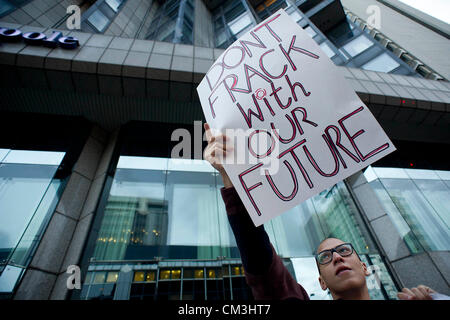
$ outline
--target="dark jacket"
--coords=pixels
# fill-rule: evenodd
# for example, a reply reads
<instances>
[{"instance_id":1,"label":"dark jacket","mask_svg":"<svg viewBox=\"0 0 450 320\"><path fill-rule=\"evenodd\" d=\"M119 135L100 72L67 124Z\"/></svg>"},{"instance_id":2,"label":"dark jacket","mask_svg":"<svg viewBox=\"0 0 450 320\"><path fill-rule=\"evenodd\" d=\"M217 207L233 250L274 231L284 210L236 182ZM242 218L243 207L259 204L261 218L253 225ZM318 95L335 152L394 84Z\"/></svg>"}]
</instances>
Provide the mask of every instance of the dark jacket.
<instances>
[{"instance_id":1,"label":"dark jacket","mask_svg":"<svg viewBox=\"0 0 450 320\"><path fill-rule=\"evenodd\" d=\"M263 226L255 227L249 215L235 189L236 188L222 188L221 192L225 205L229 222L234 234L240 253L247 283L251 287L253 295L256 300L265 300L269 299L278 300L294 299L305 300L309 300L309 296L305 290L291 275L275 251Z\"/></svg>"}]
</instances>

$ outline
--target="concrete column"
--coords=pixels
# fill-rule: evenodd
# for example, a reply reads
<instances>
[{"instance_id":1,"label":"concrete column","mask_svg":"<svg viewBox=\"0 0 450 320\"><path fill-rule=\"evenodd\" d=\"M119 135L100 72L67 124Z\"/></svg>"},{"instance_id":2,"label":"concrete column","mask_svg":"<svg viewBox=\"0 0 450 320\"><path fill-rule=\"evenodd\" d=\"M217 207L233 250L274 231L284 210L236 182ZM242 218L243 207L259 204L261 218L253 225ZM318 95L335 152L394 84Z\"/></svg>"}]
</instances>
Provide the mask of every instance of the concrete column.
<instances>
[{"instance_id":1,"label":"concrete column","mask_svg":"<svg viewBox=\"0 0 450 320\"><path fill-rule=\"evenodd\" d=\"M194 27L194 45L202 47L214 47L214 29L213 25L212 16L210 12L202 0L195 0Z\"/></svg>"},{"instance_id":2,"label":"concrete column","mask_svg":"<svg viewBox=\"0 0 450 320\"><path fill-rule=\"evenodd\" d=\"M66 272L69 265L77 265L87 236L98 200L106 177L106 173L117 137L117 133L113 134L108 138L108 134L98 127L94 127L74 167L71 175L52 217L33 258L20 283L13 298L19 300L37 299L41 300L54 299L65 299L68 292L66 281L69 276Z\"/></svg>"}]
</instances>

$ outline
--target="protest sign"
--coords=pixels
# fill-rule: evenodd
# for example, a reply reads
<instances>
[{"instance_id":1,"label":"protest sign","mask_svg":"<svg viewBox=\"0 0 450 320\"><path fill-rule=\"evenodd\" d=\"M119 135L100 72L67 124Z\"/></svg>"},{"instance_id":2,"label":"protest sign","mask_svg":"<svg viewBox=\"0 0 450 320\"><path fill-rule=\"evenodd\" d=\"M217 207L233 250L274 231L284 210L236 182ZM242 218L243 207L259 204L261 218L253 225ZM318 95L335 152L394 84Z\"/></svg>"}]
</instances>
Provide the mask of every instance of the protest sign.
<instances>
[{"instance_id":1,"label":"protest sign","mask_svg":"<svg viewBox=\"0 0 450 320\"><path fill-rule=\"evenodd\" d=\"M229 136L234 132L244 132L245 143L235 146L235 155L225 158L224 167L256 226L260 225L351 175L395 150L393 145L367 107L359 98L338 69L310 36L281 9L245 34L224 51L206 74L197 89L205 117L211 127ZM237 161L239 154L245 156L243 161Z\"/></svg>"}]
</instances>

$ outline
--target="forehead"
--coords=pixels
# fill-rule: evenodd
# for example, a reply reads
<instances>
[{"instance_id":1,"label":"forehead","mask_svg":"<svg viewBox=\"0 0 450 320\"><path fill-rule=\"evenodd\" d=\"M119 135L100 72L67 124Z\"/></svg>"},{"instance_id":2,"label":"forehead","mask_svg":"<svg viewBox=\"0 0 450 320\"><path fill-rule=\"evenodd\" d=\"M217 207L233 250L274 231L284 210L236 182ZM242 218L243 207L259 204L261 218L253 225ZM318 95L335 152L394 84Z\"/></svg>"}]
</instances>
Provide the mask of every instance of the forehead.
<instances>
[{"instance_id":1,"label":"forehead","mask_svg":"<svg viewBox=\"0 0 450 320\"><path fill-rule=\"evenodd\" d=\"M329 239L325 239L319 246L317 250L317 252L322 252L320 251L331 249L341 244L345 243L345 242L339 239L333 238L327 238Z\"/></svg>"}]
</instances>

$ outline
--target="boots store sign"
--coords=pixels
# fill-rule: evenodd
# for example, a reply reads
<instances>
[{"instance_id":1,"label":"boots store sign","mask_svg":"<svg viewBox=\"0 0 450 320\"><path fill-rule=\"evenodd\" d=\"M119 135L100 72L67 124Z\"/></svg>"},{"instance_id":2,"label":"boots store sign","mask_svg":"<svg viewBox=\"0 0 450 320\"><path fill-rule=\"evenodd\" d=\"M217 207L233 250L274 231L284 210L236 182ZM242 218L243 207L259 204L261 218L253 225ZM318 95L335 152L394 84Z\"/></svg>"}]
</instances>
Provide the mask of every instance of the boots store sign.
<instances>
[{"instance_id":1,"label":"boots store sign","mask_svg":"<svg viewBox=\"0 0 450 320\"><path fill-rule=\"evenodd\" d=\"M39 32L30 32L22 33L22 31L18 29L14 29L6 28L0 26L0 37L1 41L8 42L18 42L22 40L26 43L32 45L41 45L54 48L58 46L65 49L76 49L79 45L79 41L77 38L69 36L64 36L61 32L57 31L53 31L52 35L48 36L48 38L46 34Z\"/></svg>"}]
</instances>

